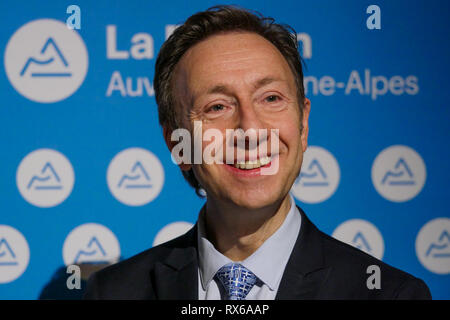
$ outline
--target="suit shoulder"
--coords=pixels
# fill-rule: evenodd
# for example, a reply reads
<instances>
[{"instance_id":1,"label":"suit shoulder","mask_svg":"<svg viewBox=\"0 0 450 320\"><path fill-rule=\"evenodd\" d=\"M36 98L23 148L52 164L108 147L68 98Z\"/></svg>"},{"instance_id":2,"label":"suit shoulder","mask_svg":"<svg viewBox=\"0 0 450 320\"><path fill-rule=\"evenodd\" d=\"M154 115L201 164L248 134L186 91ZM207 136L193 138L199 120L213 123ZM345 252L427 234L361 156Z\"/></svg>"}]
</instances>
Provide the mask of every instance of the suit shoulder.
<instances>
[{"instance_id":1,"label":"suit shoulder","mask_svg":"<svg viewBox=\"0 0 450 320\"><path fill-rule=\"evenodd\" d=\"M84 299L138 299L143 298L147 299L152 298L153 293L151 277L151 272L155 265L160 262L165 260L175 248L184 248L188 243L186 234L172 240L153 247L124 260L104 268L92 274L89 278Z\"/></svg>"},{"instance_id":2,"label":"suit shoulder","mask_svg":"<svg viewBox=\"0 0 450 320\"><path fill-rule=\"evenodd\" d=\"M348 270L358 270L362 268L367 269L368 266L373 265L377 265L386 270L390 276L394 276L402 280L406 280L412 277L412 275L393 267L369 254L350 245L334 238L320 231L319 230L322 239L326 261L334 266L342 267Z\"/></svg>"},{"instance_id":3,"label":"suit shoulder","mask_svg":"<svg viewBox=\"0 0 450 320\"><path fill-rule=\"evenodd\" d=\"M364 291L368 293L366 281L374 272L369 266L375 266L379 268L380 272L382 290L378 292L380 298L385 299L427 299L431 298L429 290L425 283L421 280L406 272L392 266L352 246L338 240L320 231L319 230L322 241L324 250L324 259L326 264L332 267L332 271L336 278L340 278L342 282L341 285L351 286L352 282L357 282L358 287L364 288ZM377 293L374 290L373 294Z\"/></svg>"}]
</instances>

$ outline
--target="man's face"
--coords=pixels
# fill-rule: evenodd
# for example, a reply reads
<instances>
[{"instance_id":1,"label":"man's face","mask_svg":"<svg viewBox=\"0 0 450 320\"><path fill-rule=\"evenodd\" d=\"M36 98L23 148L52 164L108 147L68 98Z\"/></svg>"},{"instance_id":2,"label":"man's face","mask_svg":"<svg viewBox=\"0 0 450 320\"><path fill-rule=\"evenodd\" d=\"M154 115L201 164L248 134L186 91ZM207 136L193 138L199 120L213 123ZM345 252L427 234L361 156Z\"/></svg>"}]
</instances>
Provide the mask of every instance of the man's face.
<instances>
[{"instance_id":1,"label":"man's face","mask_svg":"<svg viewBox=\"0 0 450 320\"><path fill-rule=\"evenodd\" d=\"M301 125L299 105L294 77L287 62L277 48L264 38L254 33L242 33L234 32L210 37L189 49L177 65L173 79L174 95L180 109L178 111L183 125L193 133L194 121L201 121L203 131L214 128L222 131L224 151L224 160L222 164L217 163L193 165L193 169L196 177L207 193L208 200L232 204L250 209L262 208L282 200L289 191L300 170L303 153L307 147L308 119L310 106L309 99L304 99L305 107L302 119L304 130L300 131ZM267 129L268 134L273 129L279 129L279 137L269 134L267 142L268 153L272 155L272 161L277 161L278 171L272 175L261 175L259 170L238 169L231 165L225 163L226 129L240 129L246 130L251 129ZM271 139L279 139L279 150L270 150ZM190 169L191 165L181 165L182 170ZM237 141L234 145L234 154L237 155ZM203 149L211 142L203 142ZM246 150L247 157L251 154Z\"/></svg>"}]
</instances>

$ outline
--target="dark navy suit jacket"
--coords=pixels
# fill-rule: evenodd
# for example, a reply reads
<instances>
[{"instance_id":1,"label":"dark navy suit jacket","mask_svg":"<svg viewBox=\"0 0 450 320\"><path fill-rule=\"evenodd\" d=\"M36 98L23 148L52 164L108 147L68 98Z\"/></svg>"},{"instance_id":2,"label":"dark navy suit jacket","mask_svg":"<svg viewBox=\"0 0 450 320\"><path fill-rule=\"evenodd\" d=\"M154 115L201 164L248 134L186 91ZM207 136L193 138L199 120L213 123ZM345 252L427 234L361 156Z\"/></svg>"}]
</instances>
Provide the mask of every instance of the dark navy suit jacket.
<instances>
[{"instance_id":1,"label":"dark navy suit jacket","mask_svg":"<svg viewBox=\"0 0 450 320\"><path fill-rule=\"evenodd\" d=\"M276 298L293 300L300 299L431 299L430 291L423 281L391 266L351 246L337 240L318 230L299 207L302 218L301 228L297 240L283 274ZM196 225L189 231L180 237L147 250L135 256L94 273L89 279L84 299L90 299L198 299L198 270L197 229ZM371 265L376 265L380 268L381 288L369 290L367 286L368 273L366 268Z\"/></svg>"}]
</instances>

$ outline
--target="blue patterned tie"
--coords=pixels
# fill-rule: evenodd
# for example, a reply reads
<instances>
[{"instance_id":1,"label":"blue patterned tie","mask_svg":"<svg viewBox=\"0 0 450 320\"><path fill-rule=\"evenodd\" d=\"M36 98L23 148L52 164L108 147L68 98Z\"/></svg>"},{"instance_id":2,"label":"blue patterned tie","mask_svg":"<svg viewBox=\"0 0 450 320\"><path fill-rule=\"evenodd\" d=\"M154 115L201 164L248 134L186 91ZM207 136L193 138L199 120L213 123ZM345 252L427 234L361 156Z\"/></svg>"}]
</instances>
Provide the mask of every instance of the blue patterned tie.
<instances>
[{"instance_id":1,"label":"blue patterned tie","mask_svg":"<svg viewBox=\"0 0 450 320\"><path fill-rule=\"evenodd\" d=\"M217 271L216 276L219 280L223 286L227 295L227 300L244 300L247 295L257 281L256 275L242 265L237 263L229 263Z\"/></svg>"}]
</instances>

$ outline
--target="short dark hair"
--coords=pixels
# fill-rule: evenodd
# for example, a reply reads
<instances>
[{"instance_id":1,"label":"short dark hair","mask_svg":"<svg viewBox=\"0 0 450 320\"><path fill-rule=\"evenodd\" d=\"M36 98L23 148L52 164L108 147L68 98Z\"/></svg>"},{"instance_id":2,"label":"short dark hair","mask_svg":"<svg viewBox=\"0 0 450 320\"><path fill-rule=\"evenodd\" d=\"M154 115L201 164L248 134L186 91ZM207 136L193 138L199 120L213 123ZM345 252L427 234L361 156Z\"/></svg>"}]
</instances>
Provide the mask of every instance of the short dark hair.
<instances>
[{"instance_id":1,"label":"short dark hair","mask_svg":"<svg viewBox=\"0 0 450 320\"><path fill-rule=\"evenodd\" d=\"M286 60L295 78L300 115L303 115L303 101L305 97L303 81L302 59L298 50L298 44L295 30L288 25L275 23L273 18L263 16L259 13L235 6L222 5L209 8L205 11L196 13L187 19L184 24L175 29L171 36L165 41L160 50L157 58L155 67L154 86L156 101L158 105L158 111L160 125L172 130L179 128L181 123L176 110L177 104L174 98L172 84L172 78L176 66L184 54L193 46L211 36L236 31L250 32L260 35L269 41L279 50ZM192 170L181 172L190 185L196 189L197 195L202 196L202 188Z\"/></svg>"}]
</instances>

